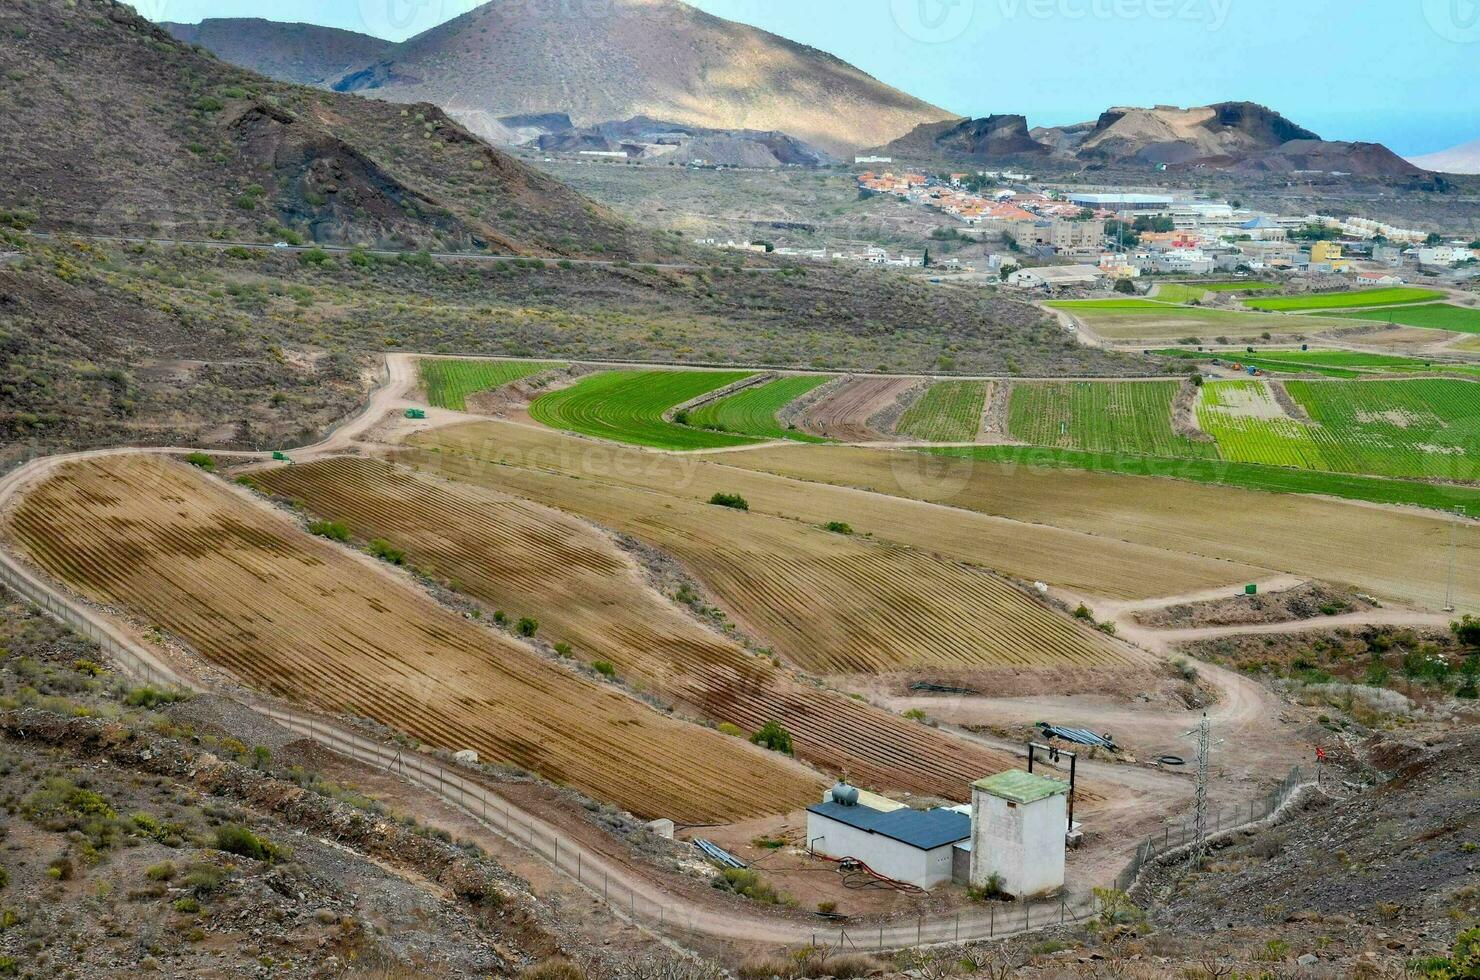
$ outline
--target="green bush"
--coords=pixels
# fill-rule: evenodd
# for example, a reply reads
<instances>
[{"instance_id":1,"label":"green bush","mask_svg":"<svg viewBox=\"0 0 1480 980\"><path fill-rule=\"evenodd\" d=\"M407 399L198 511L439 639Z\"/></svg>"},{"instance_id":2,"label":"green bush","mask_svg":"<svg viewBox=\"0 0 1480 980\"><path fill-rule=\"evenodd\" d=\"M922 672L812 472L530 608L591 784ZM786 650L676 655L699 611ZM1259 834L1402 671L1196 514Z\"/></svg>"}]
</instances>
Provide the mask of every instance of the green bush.
<instances>
[{"instance_id":1,"label":"green bush","mask_svg":"<svg viewBox=\"0 0 1480 980\"><path fill-rule=\"evenodd\" d=\"M398 566L403 566L405 562L405 552L395 547L387 540L377 538L370 543L369 551L372 556L391 564Z\"/></svg>"},{"instance_id":2,"label":"green bush","mask_svg":"<svg viewBox=\"0 0 1480 980\"><path fill-rule=\"evenodd\" d=\"M328 263L331 257L327 251L319 248L313 248L306 251L299 253L300 262L307 265L322 266Z\"/></svg>"},{"instance_id":3,"label":"green bush","mask_svg":"<svg viewBox=\"0 0 1480 980\"><path fill-rule=\"evenodd\" d=\"M517 624L517 632L522 636L528 638L533 638L538 632L539 624L537 620L527 617L521 617Z\"/></svg>"},{"instance_id":4,"label":"green bush","mask_svg":"<svg viewBox=\"0 0 1480 980\"><path fill-rule=\"evenodd\" d=\"M826 524L826 529L830 532L845 535L853 535L853 528L847 523L839 521L833 521Z\"/></svg>"},{"instance_id":5,"label":"green bush","mask_svg":"<svg viewBox=\"0 0 1480 980\"><path fill-rule=\"evenodd\" d=\"M347 542L350 537L349 528L344 523L324 520L316 520L309 524L309 533L339 542Z\"/></svg>"},{"instance_id":6,"label":"green bush","mask_svg":"<svg viewBox=\"0 0 1480 980\"><path fill-rule=\"evenodd\" d=\"M193 452L185 457L186 462L190 465L208 472L213 472L215 469L215 460L209 455L202 452Z\"/></svg>"},{"instance_id":7,"label":"green bush","mask_svg":"<svg viewBox=\"0 0 1480 980\"><path fill-rule=\"evenodd\" d=\"M146 877L152 881L168 881L174 878L177 870L175 866L172 862L167 861L150 866L145 873Z\"/></svg>"},{"instance_id":8,"label":"green bush","mask_svg":"<svg viewBox=\"0 0 1480 980\"><path fill-rule=\"evenodd\" d=\"M723 722L716 725L716 730L721 733L733 737L743 737L743 731L735 724L728 722Z\"/></svg>"},{"instance_id":9,"label":"green bush","mask_svg":"<svg viewBox=\"0 0 1480 980\"><path fill-rule=\"evenodd\" d=\"M614 665L608 661L600 660L593 662L591 666L598 673L607 678L615 678L617 673Z\"/></svg>"},{"instance_id":10,"label":"green bush","mask_svg":"<svg viewBox=\"0 0 1480 980\"><path fill-rule=\"evenodd\" d=\"M217 828L214 845L216 849L253 860L272 862L285 859L289 856L287 851L264 838L260 838L247 828L240 825L228 824Z\"/></svg>"},{"instance_id":11,"label":"green bush","mask_svg":"<svg viewBox=\"0 0 1480 980\"><path fill-rule=\"evenodd\" d=\"M573 654L573 650L570 644L565 642L557 642L554 646L554 650L557 655L563 658L570 658Z\"/></svg>"},{"instance_id":12,"label":"green bush","mask_svg":"<svg viewBox=\"0 0 1480 980\"><path fill-rule=\"evenodd\" d=\"M193 897L186 896L176 900L172 904L173 909L178 913L187 914L193 914L199 912L200 908L198 900Z\"/></svg>"},{"instance_id":13,"label":"green bush","mask_svg":"<svg viewBox=\"0 0 1480 980\"><path fill-rule=\"evenodd\" d=\"M160 706L188 700L189 695L185 692L170 690L161 690L146 685L130 690L125 699L125 703L131 707L136 707L152 710Z\"/></svg>"},{"instance_id":14,"label":"green bush","mask_svg":"<svg viewBox=\"0 0 1480 980\"><path fill-rule=\"evenodd\" d=\"M789 756L794 754L792 738L789 732L777 721L773 720L767 722L751 736L750 741L754 744Z\"/></svg>"},{"instance_id":15,"label":"green bush","mask_svg":"<svg viewBox=\"0 0 1480 980\"><path fill-rule=\"evenodd\" d=\"M724 868L713 883L714 887L734 893L764 904L792 904L790 897L776 891L772 885L761 878L758 872L749 868Z\"/></svg>"},{"instance_id":16,"label":"green bush","mask_svg":"<svg viewBox=\"0 0 1480 980\"><path fill-rule=\"evenodd\" d=\"M748 503L742 495L732 493L716 492L710 499L709 504L744 511L749 511Z\"/></svg>"}]
</instances>

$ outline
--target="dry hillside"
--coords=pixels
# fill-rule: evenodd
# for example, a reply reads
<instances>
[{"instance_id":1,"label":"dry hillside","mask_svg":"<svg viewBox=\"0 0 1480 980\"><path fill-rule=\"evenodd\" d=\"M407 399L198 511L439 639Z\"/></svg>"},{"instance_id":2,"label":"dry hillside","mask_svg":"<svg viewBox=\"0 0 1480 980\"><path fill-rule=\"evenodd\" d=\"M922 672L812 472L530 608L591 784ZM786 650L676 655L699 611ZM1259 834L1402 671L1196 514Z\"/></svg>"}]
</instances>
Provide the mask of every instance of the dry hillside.
<instances>
[{"instance_id":1,"label":"dry hillside","mask_svg":"<svg viewBox=\"0 0 1480 980\"><path fill-rule=\"evenodd\" d=\"M490 148L431 106L399 107L267 80L188 47L114 0L13 0L0 11L0 211L28 212L41 228L184 239L300 235L306 240L337 243L367 242L438 248L483 248L535 254L597 252L637 255L630 228L570 189Z\"/></svg>"},{"instance_id":2,"label":"dry hillside","mask_svg":"<svg viewBox=\"0 0 1480 980\"><path fill-rule=\"evenodd\" d=\"M578 126L642 115L720 129L780 130L836 153L889 142L923 123L951 118L952 114L898 91L830 55L755 28L714 17L677 0L616 0L599 4L528 4L496 0L395 47L387 58L345 78L336 88L400 102L428 101L441 106L476 132L490 131L498 117L520 113L567 112Z\"/></svg>"},{"instance_id":3,"label":"dry hillside","mask_svg":"<svg viewBox=\"0 0 1480 980\"><path fill-rule=\"evenodd\" d=\"M278 80L327 87L349 72L382 56L390 44L378 38L350 31L307 24L282 24L255 18L206 18L198 24L161 24L181 41L206 48L224 60Z\"/></svg>"}]
</instances>

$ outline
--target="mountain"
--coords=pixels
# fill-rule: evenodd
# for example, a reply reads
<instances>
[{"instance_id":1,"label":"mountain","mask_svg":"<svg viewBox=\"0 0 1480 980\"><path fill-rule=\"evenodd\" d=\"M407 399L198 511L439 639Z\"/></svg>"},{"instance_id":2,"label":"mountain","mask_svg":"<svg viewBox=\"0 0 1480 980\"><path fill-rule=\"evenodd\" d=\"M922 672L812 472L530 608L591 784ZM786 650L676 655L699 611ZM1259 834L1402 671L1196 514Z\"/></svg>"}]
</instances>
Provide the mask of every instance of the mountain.
<instances>
[{"instance_id":1,"label":"mountain","mask_svg":"<svg viewBox=\"0 0 1480 980\"><path fill-rule=\"evenodd\" d=\"M1227 168L1236 172L1252 174L1286 174L1300 172L1340 173L1364 177L1424 177L1427 171L1405 160L1381 144L1314 140L1293 140L1262 153L1247 156Z\"/></svg>"},{"instance_id":2,"label":"mountain","mask_svg":"<svg viewBox=\"0 0 1480 980\"><path fill-rule=\"evenodd\" d=\"M949 122L922 124L909 134L879 149L877 153L905 157L940 155L953 159L986 159L1017 156L1045 155L1051 152L1051 147L1034 139L1028 128L1026 118L1020 115L993 115L983 118Z\"/></svg>"},{"instance_id":3,"label":"mountain","mask_svg":"<svg viewBox=\"0 0 1480 980\"><path fill-rule=\"evenodd\" d=\"M394 47L383 57L340 80L334 88L398 102L426 101L442 106L476 133L498 134L497 118L513 114L565 112L579 127L638 115L712 129L782 131L839 156L901 136L920 123L950 119L951 114L888 86L831 55L749 26L714 17L677 0L604 0L597 4L531 3L520 0L495 0Z\"/></svg>"},{"instance_id":4,"label":"mountain","mask_svg":"<svg viewBox=\"0 0 1480 980\"><path fill-rule=\"evenodd\" d=\"M638 117L628 120L603 123L590 127L572 127L567 117L562 115L548 119L552 129L530 141L544 152L625 152L630 159L661 159L672 156L676 162L704 161L707 165L764 168L787 166L819 167L834 161L824 152L784 133L746 130L718 130ZM515 117L499 119L504 126L512 126L515 122L534 123L532 117Z\"/></svg>"},{"instance_id":5,"label":"mountain","mask_svg":"<svg viewBox=\"0 0 1480 980\"><path fill-rule=\"evenodd\" d=\"M298 23L281 23L254 18L208 18L197 24L164 23L160 25L182 42L204 47L226 61L274 79L308 85L327 87L347 73L383 56L391 44L380 39L349 31Z\"/></svg>"},{"instance_id":6,"label":"mountain","mask_svg":"<svg viewBox=\"0 0 1480 980\"><path fill-rule=\"evenodd\" d=\"M1154 164L1175 164L1210 158L1238 158L1279 146L1291 140L1320 140L1315 133L1298 126L1271 109L1249 102L1231 102L1186 109L1163 106L1152 108L1117 107L1106 111L1073 150L1079 159Z\"/></svg>"},{"instance_id":7,"label":"mountain","mask_svg":"<svg viewBox=\"0 0 1480 980\"><path fill-rule=\"evenodd\" d=\"M189 47L114 0L35 0L0 8L0 97L6 134L0 159L0 209L30 212L39 228L179 239L288 236L329 243L371 243L433 248L485 248L505 252L559 255L594 250L636 257L646 238L574 191L495 150L430 105L403 107L265 79Z\"/></svg>"},{"instance_id":8,"label":"mountain","mask_svg":"<svg viewBox=\"0 0 1480 980\"><path fill-rule=\"evenodd\" d=\"M994 115L980 119L921 125L908 135L881 148L880 152L915 160L963 161L1029 156L1076 165L1133 167L1200 168L1255 174L1286 174L1309 171L1374 178L1411 178L1424 176L1424 171L1379 144L1326 141L1269 108L1251 102L1227 102L1201 107L1118 107L1107 110L1095 121L1066 126L1029 128L1022 115Z\"/></svg>"},{"instance_id":9,"label":"mountain","mask_svg":"<svg viewBox=\"0 0 1480 980\"><path fill-rule=\"evenodd\" d=\"M1480 139L1443 151L1428 155L1408 158L1408 162L1427 171L1451 174L1480 174Z\"/></svg>"}]
</instances>

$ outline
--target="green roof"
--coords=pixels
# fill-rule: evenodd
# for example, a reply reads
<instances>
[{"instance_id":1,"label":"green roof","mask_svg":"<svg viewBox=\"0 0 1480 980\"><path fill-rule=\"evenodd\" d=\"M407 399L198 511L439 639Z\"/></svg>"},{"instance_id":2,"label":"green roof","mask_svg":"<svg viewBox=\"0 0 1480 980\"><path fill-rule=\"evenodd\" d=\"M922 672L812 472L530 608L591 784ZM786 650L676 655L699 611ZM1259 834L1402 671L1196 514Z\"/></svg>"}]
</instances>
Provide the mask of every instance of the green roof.
<instances>
[{"instance_id":1,"label":"green roof","mask_svg":"<svg viewBox=\"0 0 1480 980\"><path fill-rule=\"evenodd\" d=\"M1009 770L977 781L973 786L990 794L1018 804L1030 803L1058 794L1067 794L1069 785L1061 780L1046 777L1020 770Z\"/></svg>"}]
</instances>

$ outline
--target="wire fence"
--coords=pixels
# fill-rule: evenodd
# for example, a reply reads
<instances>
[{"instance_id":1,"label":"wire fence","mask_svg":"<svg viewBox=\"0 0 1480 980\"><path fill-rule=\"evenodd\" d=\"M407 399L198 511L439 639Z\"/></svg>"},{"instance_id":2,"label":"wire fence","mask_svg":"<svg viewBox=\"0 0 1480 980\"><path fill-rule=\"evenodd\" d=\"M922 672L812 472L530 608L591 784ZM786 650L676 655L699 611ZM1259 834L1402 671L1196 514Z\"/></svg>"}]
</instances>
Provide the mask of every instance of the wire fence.
<instances>
[{"instance_id":1,"label":"wire fence","mask_svg":"<svg viewBox=\"0 0 1480 980\"><path fill-rule=\"evenodd\" d=\"M1205 838L1261 822L1280 809L1298 789L1307 784L1299 766L1293 768L1280 784L1261 797L1229 807L1215 807L1205 820L1203 832ZM1117 877L1115 889L1128 893L1132 890L1144 866L1170 853L1196 842L1199 833L1195 820L1190 817L1177 823L1168 822L1160 835L1150 835L1141 842L1132 859Z\"/></svg>"},{"instance_id":2,"label":"wire fence","mask_svg":"<svg viewBox=\"0 0 1480 980\"><path fill-rule=\"evenodd\" d=\"M318 716L281 704L245 700L181 677L121 631L99 624L97 613L64 596L0 552L0 582L98 645L123 675L137 682L212 693L241 705L358 762L394 772L478 819L489 829L542 858L620 916L665 930L747 942L773 943L784 949L811 944L867 953L994 939L1086 920L1099 912L1098 901L1089 895L1071 900L1064 894L1038 901L984 902L963 912L866 925L844 921L812 922L804 918L708 907L636 872L620 857L604 854L555 831L488 787L473 769L426 752L348 731ZM1263 820L1280 807L1301 784L1301 771L1295 768L1281 785L1262 799L1215 813L1207 832L1217 833ZM1117 889L1129 892L1144 865L1194 840L1196 828L1185 822L1144 840L1116 882Z\"/></svg>"}]
</instances>

